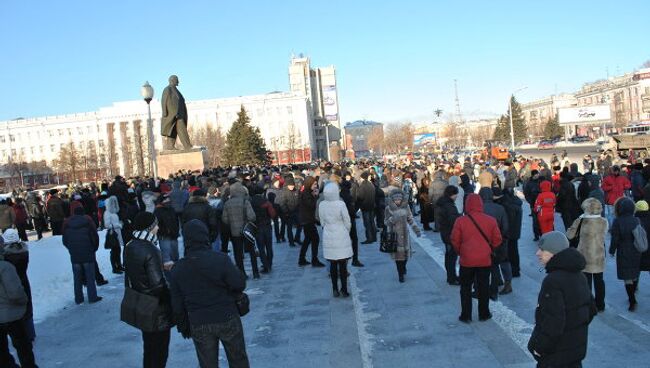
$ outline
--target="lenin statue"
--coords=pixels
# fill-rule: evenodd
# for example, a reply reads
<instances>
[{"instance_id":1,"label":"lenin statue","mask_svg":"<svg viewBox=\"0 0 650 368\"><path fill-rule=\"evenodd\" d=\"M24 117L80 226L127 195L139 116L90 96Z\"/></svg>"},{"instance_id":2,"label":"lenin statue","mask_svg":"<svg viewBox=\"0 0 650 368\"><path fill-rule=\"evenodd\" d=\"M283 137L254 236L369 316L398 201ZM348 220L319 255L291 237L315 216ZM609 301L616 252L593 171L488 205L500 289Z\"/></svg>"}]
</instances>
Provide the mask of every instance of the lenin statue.
<instances>
[{"instance_id":1,"label":"lenin statue","mask_svg":"<svg viewBox=\"0 0 650 368\"><path fill-rule=\"evenodd\" d=\"M179 81L176 75L169 76L169 85L164 89L161 100L162 108L161 133L163 137L163 150L175 150L176 138L178 136L185 150L189 150L193 147L190 141L187 128L187 121L188 115L184 98L177 88Z\"/></svg>"}]
</instances>

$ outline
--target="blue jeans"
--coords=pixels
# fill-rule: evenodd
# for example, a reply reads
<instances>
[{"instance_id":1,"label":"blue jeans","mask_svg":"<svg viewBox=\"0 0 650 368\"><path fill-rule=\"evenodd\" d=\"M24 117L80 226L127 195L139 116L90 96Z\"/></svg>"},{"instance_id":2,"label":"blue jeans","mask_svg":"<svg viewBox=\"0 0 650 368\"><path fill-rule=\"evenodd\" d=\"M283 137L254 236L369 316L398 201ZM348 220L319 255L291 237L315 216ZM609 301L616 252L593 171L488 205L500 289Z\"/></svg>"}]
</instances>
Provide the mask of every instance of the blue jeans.
<instances>
[{"instance_id":1,"label":"blue jeans","mask_svg":"<svg viewBox=\"0 0 650 368\"><path fill-rule=\"evenodd\" d=\"M178 240L176 239L162 237L158 239L161 252L161 255L163 264L170 261L177 262L179 259Z\"/></svg>"},{"instance_id":2,"label":"blue jeans","mask_svg":"<svg viewBox=\"0 0 650 368\"><path fill-rule=\"evenodd\" d=\"M377 238L377 233L376 235L377 229L376 224L374 220L374 210L368 211L362 211L363 223L364 224L366 240L364 241L371 242L376 242Z\"/></svg>"},{"instance_id":3,"label":"blue jeans","mask_svg":"<svg viewBox=\"0 0 650 368\"><path fill-rule=\"evenodd\" d=\"M192 336L199 362L200 367L219 367L219 342L223 345L227 358L229 367L234 368L249 368L249 363L246 351L243 328L239 316L236 316L225 322L200 325L192 325Z\"/></svg>"},{"instance_id":4,"label":"blue jeans","mask_svg":"<svg viewBox=\"0 0 650 368\"><path fill-rule=\"evenodd\" d=\"M82 279L85 277L88 297L88 301L93 301L97 300L97 296L95 278L95 262L90 262L88 263L72 263L74 283L75 302L79 304L84 302L83 287L83 283Z\"/></svg>"},{"instance_id":5,"label":"blue jeans","mask_svg":"<svg viewBox=\"0 0 650 368\"><path fill-rule=\"evenodd\" d=\"M272 266L273 259L272 232L272 228L270 224L268 225L259 225L257 234L256 239L257 246L259 250L260 255L263 267L267 270L271 270Z\"/></svg>"},{"instance_id":6,"label":"blue jeans","mask_svg":"<svg viewBox=\"0 0 650 368\"><path fill-rule=\"evenodd\" d=\"M604 208L605 214L605 216L608 222L609 228L611 228L614 217L614 206L612 205L605 205L605 210Z\"/></svg>"}]
</instances>

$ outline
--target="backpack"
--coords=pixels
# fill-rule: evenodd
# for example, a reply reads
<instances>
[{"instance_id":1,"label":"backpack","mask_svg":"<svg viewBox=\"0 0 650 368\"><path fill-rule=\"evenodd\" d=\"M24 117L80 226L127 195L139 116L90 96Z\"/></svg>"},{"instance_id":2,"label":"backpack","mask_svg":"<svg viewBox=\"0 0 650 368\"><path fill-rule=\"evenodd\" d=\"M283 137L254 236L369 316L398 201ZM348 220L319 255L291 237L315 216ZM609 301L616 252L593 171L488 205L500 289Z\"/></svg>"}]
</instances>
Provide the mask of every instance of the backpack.
<instances>
[{"instance_id":1,"label":"backpack","mask_svg":"<svg viewBox=\"0 0 650 368\"><path fill-rule=\"evenodd\" d=\"M642 224L638 224L632 231L634 238L634 247L641 253L645 253L648 249L648 242L647 235L645 229L640 225Z\"/></svg>"}]
</instances>

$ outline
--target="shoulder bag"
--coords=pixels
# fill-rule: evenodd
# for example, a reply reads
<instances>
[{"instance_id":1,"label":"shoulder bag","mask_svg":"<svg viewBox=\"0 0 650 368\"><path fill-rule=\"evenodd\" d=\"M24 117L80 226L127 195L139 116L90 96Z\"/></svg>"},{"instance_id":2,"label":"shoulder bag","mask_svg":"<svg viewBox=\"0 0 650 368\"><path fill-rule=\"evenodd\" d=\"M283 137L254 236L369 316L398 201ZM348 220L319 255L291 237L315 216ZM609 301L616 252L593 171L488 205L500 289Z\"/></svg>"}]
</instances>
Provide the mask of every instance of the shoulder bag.
<instances>
[{"instance_id":1,"label":"shoulder bag","mask_svg":"<svg viewBox=\"0 0 650 368\"><path fill-rule=\"evenodd\" d=\"M242 229L242 234L245 239L252 248L255 249L256 237L258 229L254 222L247 221L246 210L246 204L250 202L245 199L244 198L243 203L242 218L244 222L244 225Z\"/></svg>"},{"instance_id":2,"label":"shoulder bag","mask_svg":"<svg viewBox=\"0 0 650 368\"><path fill-rule=\"evenodd\" d=\"M120 248L119 238L118 240L117 236L118 236L113 227L111 227L106 233L105 237L105 241L104 248L108 250L116 248Z\"/></svg>"},{"instance_id":3,"label":"shoulder bag","mask_svg":"<svg viewBox=\"0 0 650 368\"><path fill-rule=\"evenodd\" d=\"M637 226L633 229L632 233L634 237L634 245L637 251L641 253L645 253L648 249L648 242L647 235L645 230L641 224L637 224Z\"/></svg>"},{"instance_id":4,"label":"shoulder bag","mask_svg":"<svg viewBox=\"0 0 650 368\"><path fill-rule=\"evenodd\" d=\"M488 245L490 249L491 255L491 259L494 263L495 258L494 249L492 246L490 241L481 228L473 218L472 216L468 214L467 216L472 222Z\"/></svg>"},{"instance_id":5,"label":"shoulder bag","mask_svg":"<svg viewBox=\"0 0 650 368\"><path fill-rule=\"evenodd\" d=\"M161 319L169 318L171 321L171 306L166 303L162 303L158 297L140 292L133 289L127 275L125 275L125 285L124 296L120 308L120 320L128 324L145 332L157 332L161 331L160 326L165 324Z\"/></svg>"},{"instance_id":6,"label":"shoulder bag","mask_svg":"<svg viewBox=\"0 0 650 368\"><path fill-rule=\"evenodd\" d=\"M380 251L384 253L393 253L397 252L397 234L393 231L387 231L388 226L384 226L384 227L380 235Z\"/></svg>"},{"instance_id":7,"label":"shoulder bag","mask_svg":"<svg viewBox=\"0 0 650 368\"><path fill-rule=\"evenodd\" d=\"M583 222L584 218L582 218L579 223L577 229L573 238L569 240L569 243L570 247L575 248L577 248L579 244L580 238L580 234L582 222Z\"/></svg>"}]
</instances>

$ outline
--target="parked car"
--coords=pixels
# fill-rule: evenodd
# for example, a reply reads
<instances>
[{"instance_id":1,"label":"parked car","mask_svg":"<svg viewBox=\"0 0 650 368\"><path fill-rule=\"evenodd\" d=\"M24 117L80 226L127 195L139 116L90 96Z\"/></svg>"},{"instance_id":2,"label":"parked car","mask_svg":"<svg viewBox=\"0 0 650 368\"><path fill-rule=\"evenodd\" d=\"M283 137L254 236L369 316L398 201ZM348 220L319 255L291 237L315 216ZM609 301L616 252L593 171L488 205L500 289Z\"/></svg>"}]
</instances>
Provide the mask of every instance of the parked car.
<instances>
[{"instance_id":1,"label":"parked car","mask_svg":"<svg viewBox=\"0 0 650 368\"><path fill-rule=\"evenodd\" d=\"M578 143L591 142L592 140L592 138L587 136L574 136L570 138L570 141L574 143Z\"/></svg>"},{"instance_id":2,"label":"parked car","mask_svg":"<svg viewBox=\"0 0 650 368\"><path fill-rule=\"evenodd\" d=\"M541 141L538 145L538 149L541 150L545 150L552 149L556 146L555 145L553 142L549 141Z\"/></svg>"}]
</instances>

